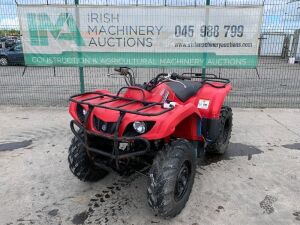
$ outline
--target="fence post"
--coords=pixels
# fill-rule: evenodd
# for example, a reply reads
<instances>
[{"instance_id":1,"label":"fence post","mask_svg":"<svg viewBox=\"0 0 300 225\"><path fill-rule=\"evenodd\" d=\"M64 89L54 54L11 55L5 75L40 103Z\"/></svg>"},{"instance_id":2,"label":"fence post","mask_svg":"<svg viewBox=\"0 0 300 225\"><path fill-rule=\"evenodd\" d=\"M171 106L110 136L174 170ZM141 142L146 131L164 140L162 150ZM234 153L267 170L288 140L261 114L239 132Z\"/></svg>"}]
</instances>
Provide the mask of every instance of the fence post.
<instances>
[{"instance_id":1,"label":"fence post","mask_svg":"<svg viewBox=\"0 0 300 225\"><path fill-rule=\"evenodd\" d=\"M84 75L83 67L81 66L79 67L79 71L80 87L80 92L83 93L85 92ZM77 22L79 17L78 13L78 9L76 9L76 20ZM79 0L73 0L75 1L75 2L76 7L79 3ZM79 52L79 56L81 56L81 52Z\"/></svg>"},{"instance_id":2,"label":"fence post","mask_svg":"<svg viewBox=\"0 0 300 225\"><path fill-rule=\"evenodd\" d=\"M202 68L202 79L205 79L206 75L206 71L207 57L207 52L205 52L204 55L204 66ZM210 0L206 0L206 6L210 5ZM205 19L206 21L205 25L207 26L207 20L208 18ZM207 14L206 12L206 16L207 18Z\"/></svg>"}]
</instances>

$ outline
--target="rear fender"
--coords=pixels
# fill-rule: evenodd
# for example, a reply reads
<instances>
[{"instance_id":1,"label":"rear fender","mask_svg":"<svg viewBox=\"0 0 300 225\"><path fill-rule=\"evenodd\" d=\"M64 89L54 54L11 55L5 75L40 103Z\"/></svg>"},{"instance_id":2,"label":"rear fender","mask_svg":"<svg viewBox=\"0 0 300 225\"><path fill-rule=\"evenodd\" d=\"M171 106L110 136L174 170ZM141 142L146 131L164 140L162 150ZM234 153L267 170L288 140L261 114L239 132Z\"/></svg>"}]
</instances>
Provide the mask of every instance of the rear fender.
<instances>
[{"instance_id":1,"label":"rear fender","mask_svg":"<svg viewBox=\"0 0 300 225\"><path fill-rule=\"evenodd\" d=\"M219 117L220 111L225 99L228 94L232 89L232 85L228 84L223 88L215 88L207 84L205 84L200 90L197 95L197 107L201 116L201 117L205 118L214 119L218 119ZM202 104L205 100L207 104L208 102L208 107L206 103L206 105L201 104L202 101Z\"/></svg>"}]
</instances>

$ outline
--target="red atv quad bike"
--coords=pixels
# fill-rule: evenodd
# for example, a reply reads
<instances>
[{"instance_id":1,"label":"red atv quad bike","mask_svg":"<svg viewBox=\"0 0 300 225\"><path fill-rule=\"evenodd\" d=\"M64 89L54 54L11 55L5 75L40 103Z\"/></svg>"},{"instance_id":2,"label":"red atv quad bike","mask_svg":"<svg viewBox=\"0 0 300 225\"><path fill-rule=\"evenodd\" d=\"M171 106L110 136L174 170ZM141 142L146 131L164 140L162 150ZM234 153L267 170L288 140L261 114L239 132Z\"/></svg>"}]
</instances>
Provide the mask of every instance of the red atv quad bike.
<instances>
[{"instance_id":1,"label":"red atv quad bike","mask_svg":"<svg viewBox=\"0 0 300 225\"><path fill-rule=\"evenodd\" d=\"M148 168L148 184L147 193L149 205L156 213L164 217L173 217L180 213L187 201L191 192L194 181L196 166L196 160L203 151L210 153L223 154L228 147L232 128L232 108L223 105L224 100L231 89L230 80L219 78L212 74L207 74L205 79L201 79L201 74L193 73L175 74L160 73L149 82L142 85L135 84L135 78L131 69L126 67L115 69L119 76L123 76L128 86L121 88L116 95L106 90L100 90L72 96L69 111L74 120L70 122L71 129L75 136L72 140L68 155L69 167L74 175L83 181L96 181L104 177L112 169L121 173L133 169L138 164L144 165L143 172Z\"/></svg>"}]
</instances>

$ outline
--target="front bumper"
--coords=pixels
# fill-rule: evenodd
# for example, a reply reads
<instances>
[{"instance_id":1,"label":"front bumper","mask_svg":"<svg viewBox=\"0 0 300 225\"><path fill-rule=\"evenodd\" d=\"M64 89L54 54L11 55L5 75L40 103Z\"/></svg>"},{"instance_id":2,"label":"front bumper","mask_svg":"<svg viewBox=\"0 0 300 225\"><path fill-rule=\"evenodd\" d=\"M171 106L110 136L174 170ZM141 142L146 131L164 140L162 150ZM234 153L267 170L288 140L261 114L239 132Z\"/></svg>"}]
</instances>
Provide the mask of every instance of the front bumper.
<instances>
[{"instance_id":1,"label":"front bumper","mask_svg":"<svg viewBox=\"0 0 300 225\"><path fill-rule=\"evenodd\" d=\"M94 153L104 156L108 157L117 161L120 159L128 158L131 157L144 155L150 151L150 143L147 139L139 137L124 137L126 136L121 137L111 136L100 134L87 130L83 125L78 122L74 120L73 119L70 123L71 130L75 136L79 139L87 150ZM93 147L88 144L88 140L87 136L90 135L105 139L112 141L113 145L111 152L108 152L98 148ZM119 147L121 142L122 143L126 143L131 144L136 142L140 142L144 143L145 147L142 150L130 152L126 152L124 153ZM84 141L82 138L79 134L75 129L75 124L79 129L84 131Z\"/></svg>"}]
</instances>

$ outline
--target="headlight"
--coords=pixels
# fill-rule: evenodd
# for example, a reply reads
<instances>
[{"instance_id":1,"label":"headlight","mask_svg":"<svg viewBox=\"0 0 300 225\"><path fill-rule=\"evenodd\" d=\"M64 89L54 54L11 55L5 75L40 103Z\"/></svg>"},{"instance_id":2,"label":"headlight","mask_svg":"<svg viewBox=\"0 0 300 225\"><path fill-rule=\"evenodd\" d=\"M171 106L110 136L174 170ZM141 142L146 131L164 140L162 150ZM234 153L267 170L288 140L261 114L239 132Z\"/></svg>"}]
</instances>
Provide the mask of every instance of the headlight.
<instances>
[{"instance_id":1,"label":"headlight","mask_svg":"<svg viewBox=\"0 0 300 225\"><path fill-rule=\"evenodd\" d=\"M133 126L134 130L140 134L142 134L146 132L147 128L145 122L137 121L133 123Z\"/></svg>"},{"instance_id":2,"label":"headlight","mask_svg":"<svg viewBox=\"0 0 300 225\"><path fill-rule=\"evenodd\" d=\"M101 127L101 130L105 132L106 132L107 128L107 123L104 122Z\"/></svg>"},{"instance_id":3,"label":"headlight","mask_svg":"<svg viewBox=\"0 0 300 225\"><path fill-rule=\"evenodd\" d=\"M136 121L128 124L123 134L124 136L133 137L138 136L142 134L144 134L148 132L152 129L155 124L155 122L153 121Z\"/></svg>"},{"instance_id":4,"label":"headlight","mask_svg":"<svg viewBox=\"0 0 300 225\"><path fill-rule=\"evenodd\" d=\"M82 105L78 104L77 103L76 113L77 111L77 116L80 122L83 123L85 121L85 117L87 113L87 112L83 107Z\"/></svg>"}]
</instances>

